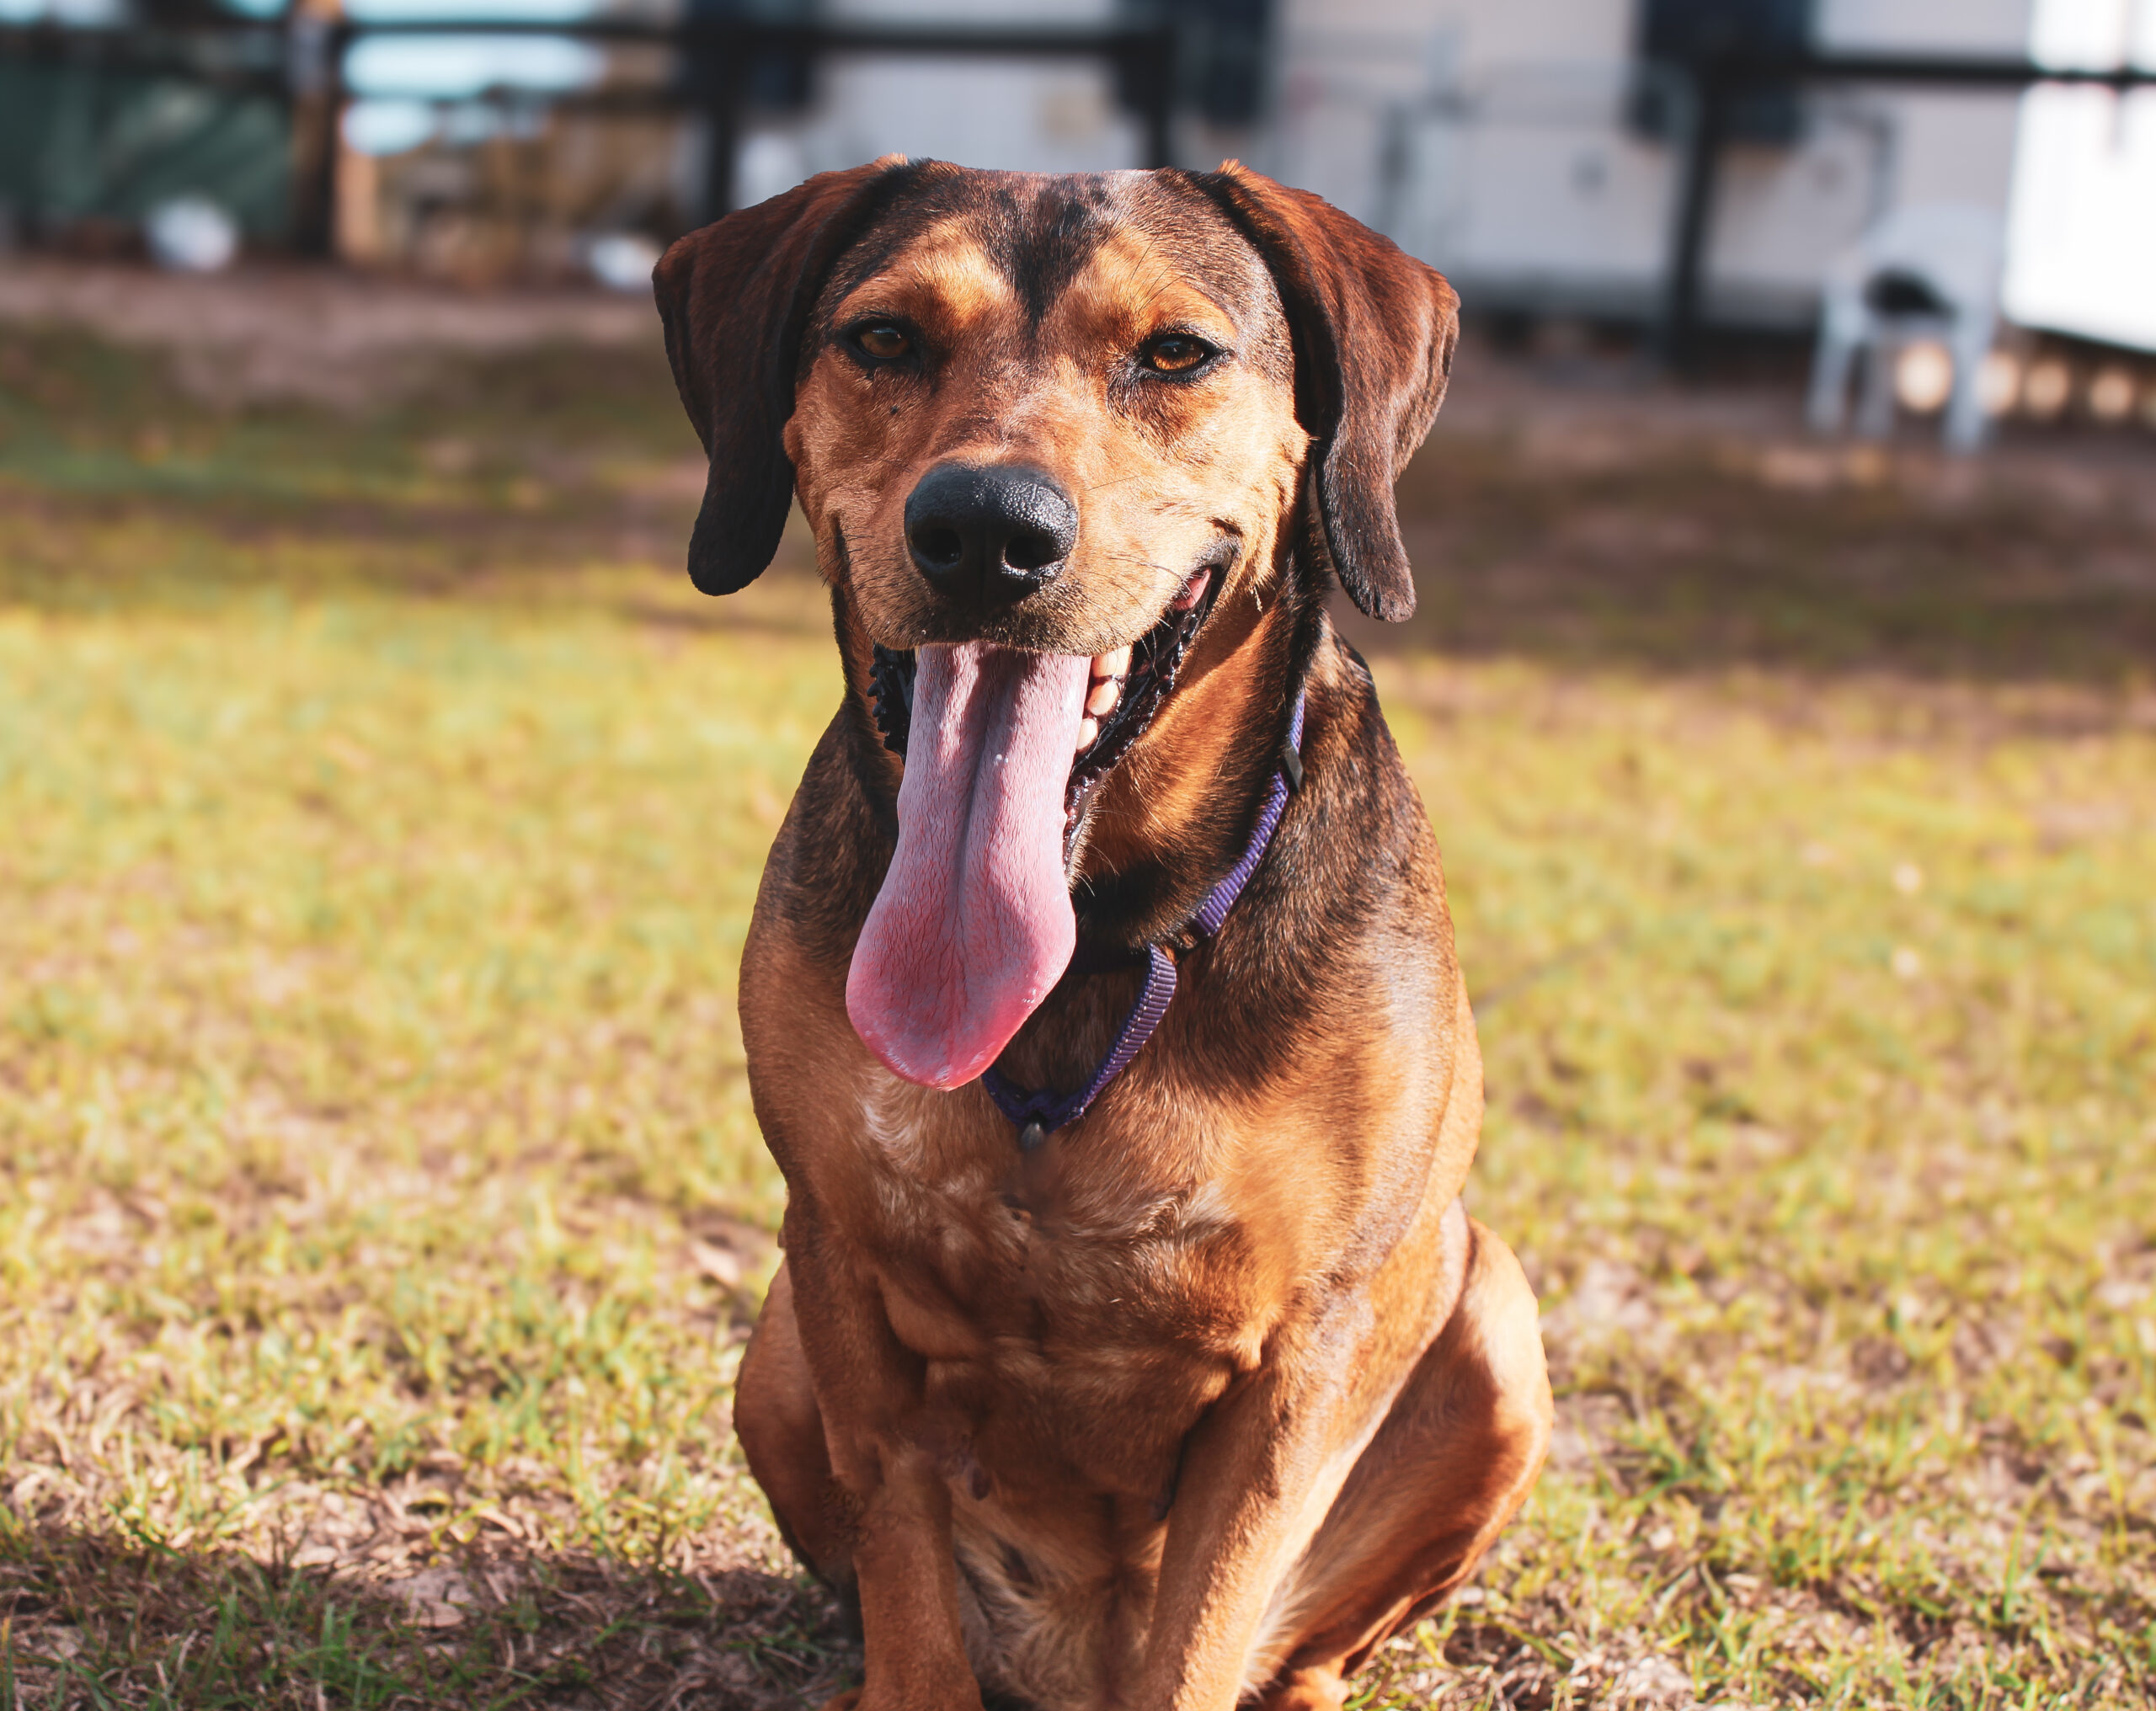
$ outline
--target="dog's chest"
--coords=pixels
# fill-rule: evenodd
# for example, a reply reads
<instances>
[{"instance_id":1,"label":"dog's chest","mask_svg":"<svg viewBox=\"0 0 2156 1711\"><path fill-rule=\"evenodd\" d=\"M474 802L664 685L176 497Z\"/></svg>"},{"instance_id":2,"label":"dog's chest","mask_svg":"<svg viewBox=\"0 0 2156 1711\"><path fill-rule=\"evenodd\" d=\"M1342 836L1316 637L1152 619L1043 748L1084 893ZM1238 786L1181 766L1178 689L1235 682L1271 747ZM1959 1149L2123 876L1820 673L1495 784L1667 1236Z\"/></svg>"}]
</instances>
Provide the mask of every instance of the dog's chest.
<instances>
[{"instance_id":1,"label":"dog's chest","mask_svg":"<svg viewBox=\"0 0 2156 1711\"><path fill-rule=\"evenodd\" d=\"M1236 1373L1255 1363L1266 1326L1258 1282L1263 1270L1250 1231L1219 1181L1193 1175L1186 1160L1157 1149L1140 1159L1096 1132L1083 1154L1056 1138L1037 1154L1022 1155L1006 1134L960 1133L932 1123L916 1129L897 1110L875 1112L867 1136L877 1195L866 1250L877 1255L877 1280L894 1334L930 1363L938 1388L990 1412L1018 1401L1082 1430L1086 1417L1144 1405L1149 1416L1196 1415Z\"/></svg>"}]
</instances>

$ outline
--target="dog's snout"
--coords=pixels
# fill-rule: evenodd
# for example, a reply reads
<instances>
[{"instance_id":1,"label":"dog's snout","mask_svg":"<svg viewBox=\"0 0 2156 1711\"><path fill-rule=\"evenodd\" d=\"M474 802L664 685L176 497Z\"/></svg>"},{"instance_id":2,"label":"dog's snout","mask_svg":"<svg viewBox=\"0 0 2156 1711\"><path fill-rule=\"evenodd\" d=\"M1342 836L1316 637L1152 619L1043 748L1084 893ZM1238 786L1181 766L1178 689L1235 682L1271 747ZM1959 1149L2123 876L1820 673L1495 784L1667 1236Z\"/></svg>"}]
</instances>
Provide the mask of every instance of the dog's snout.
<instances>
[{"instance_id":1,"label":"dog's snout","mask_svg":"<svg viewBox=\"0 0 2156 1711\"><path fill-rule=\"evenodd\" d=\"M1069 497L1054 480L1039 471L1019 466L944 464L930 472L913 490L905 509L906 540L913 562L931 585L948 598L993 606L1016 603L1056 578L1075 544L1079 520Z\"/></svg>"}]
</instances>

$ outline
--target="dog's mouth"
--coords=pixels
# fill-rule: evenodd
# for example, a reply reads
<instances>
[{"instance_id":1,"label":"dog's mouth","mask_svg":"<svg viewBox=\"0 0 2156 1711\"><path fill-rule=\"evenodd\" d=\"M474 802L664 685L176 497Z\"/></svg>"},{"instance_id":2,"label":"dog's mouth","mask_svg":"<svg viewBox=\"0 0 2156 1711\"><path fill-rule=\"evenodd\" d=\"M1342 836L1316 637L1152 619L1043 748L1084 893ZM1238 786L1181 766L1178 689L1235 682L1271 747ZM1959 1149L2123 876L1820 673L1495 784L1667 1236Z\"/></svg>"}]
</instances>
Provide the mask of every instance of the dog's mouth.
<instances>
[{"instance_id":1,"label":"dog's mouth","mask_svg":"<svg viewBox=\"0 0 2156 1711\"><path fill-rule=\"evenodd\" d=\"M848 1012L862 1039L893 1072L924 1085L950 1089L978 1078L1062 976L1076 942L1069 877L1094 792L1157 718L1214 604L1235 555L1227 549L1193 570L1159 621L1131 643L1091 657L1031 653L979 642L927 647L910 653L877 648L873 669L877 717L887 746L907 759L898 799L898 845L854 952L847 987Z\"/></svg>"},{"instance_id":2,"label":"dog's mouth","mask_svg":"<svg viewBox=\"0 0 2156 1711\"><path fill-rule=\"evenodd\" d=\"M1075 857L1087 808L1099 785L1150 728L1171 693L1191 646L1206 622L1234 559L1230 557L1201 566L1189 576L1162 618L1134 642L1091 659L1086 712L1065 792L1065 862L1067 868Z\"/></svg>"},{"instance_id":3,"label":"dog's mouth","mask_svg":"<svg viewBox=\"0 0 2156 1711\"><path fill-rule=\"evenodd\" d=\"M1065 791L1065 861L1067 867L1075 858L1087 808L1097 787L1148 729L1171 693L1188 649L1209 617L1222 584L1235 562L1232 549L1214 555L1190 574L1160 620L1134 642L1089 658L1086 688ZM918 654L875 645L872 673L876 722L886 748L905 758L912 724Z\"/></svg>"}]
</instances>

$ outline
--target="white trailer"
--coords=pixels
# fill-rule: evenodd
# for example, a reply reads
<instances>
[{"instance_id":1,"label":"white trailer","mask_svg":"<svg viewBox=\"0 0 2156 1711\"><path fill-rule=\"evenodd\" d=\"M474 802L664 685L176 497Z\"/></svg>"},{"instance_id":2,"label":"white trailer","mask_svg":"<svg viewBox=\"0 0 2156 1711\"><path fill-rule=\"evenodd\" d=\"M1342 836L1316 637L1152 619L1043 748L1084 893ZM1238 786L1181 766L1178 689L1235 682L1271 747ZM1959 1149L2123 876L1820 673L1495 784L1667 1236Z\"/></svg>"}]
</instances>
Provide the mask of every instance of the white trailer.
<instances>
[{"instance_id":1,"label":"white trailer","mask_svg":"<svg viewBox=\"0 0 2156 1711\"><path fill-rule=\"evenodd\" d=\"M1644 99L1657 95L1638 51L1636 0L1283 0L1277 118L1268 164L1281 175L1316 189L1454 275L1474 304L1637 319L1653 313L1663 293L1682 172L1682 147L1637 122ZM1705 259L1705 312L1719 321L1794 327L1809 322L1827 264L1889 206L1923 201L1973 202L2006 213L2012 176L2018 99L2012 93L1901 89L1876 86L1812 88L1801 96L1796 136L1786 142L1737 141L1725 153ZM2031 0L1819 0L1812 40L1822 51L2020 56L2026 52Z\"/></svg>"}]
</instances>

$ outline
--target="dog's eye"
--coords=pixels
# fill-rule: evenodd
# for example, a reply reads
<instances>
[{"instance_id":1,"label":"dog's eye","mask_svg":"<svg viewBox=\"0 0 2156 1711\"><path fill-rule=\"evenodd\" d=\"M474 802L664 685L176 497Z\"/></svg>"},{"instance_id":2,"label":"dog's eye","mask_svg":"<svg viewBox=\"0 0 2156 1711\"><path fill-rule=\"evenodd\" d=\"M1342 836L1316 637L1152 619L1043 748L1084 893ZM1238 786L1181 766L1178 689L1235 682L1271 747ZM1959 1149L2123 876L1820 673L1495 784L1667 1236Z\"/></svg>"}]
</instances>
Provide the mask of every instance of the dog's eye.
<instances>
[{"instance_id":1,"label":"dog's eye","mask_svg":"<svg viewBox=\"0 0 2156 1711\"><path fill-rule=\"evenodd\" d=\"M878 322L862 327L853 333L854 343L868 356L879 360L893 360L907 354L911 345L910 338L903 329L891 323Z\"/></svg>"},{"instance_id":2,"label":"dog's eye","mask_svg":"<svg viewBox=\"0 0 2156 1711\"><path fill-rule=\"evenodd\" d=\"M1140 351L1140 360L1145 367L1162 374L1179 374L1194 370L1215 354L1214 348L1197 338L1182 334L1166 334L1150 341Z\"/></svg>"}]
</instances>

